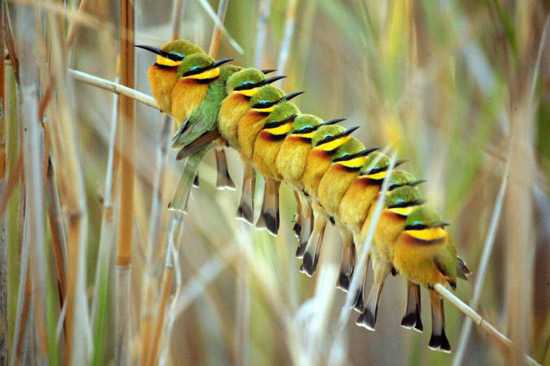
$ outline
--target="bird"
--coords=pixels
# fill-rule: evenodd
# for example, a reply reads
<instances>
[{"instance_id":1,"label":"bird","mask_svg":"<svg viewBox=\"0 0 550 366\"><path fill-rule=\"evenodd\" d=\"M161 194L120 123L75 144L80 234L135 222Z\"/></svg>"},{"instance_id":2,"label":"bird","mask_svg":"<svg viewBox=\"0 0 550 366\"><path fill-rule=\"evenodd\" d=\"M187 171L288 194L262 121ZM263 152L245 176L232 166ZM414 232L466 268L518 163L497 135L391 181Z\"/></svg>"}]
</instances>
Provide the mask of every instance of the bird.
<instances>
[{"instance_id":1,"label":"bird","mask_svg":"<svg viewBox=\"0 0 550 366\"><path fill-rule=\"evenodd\" d=\"M215 61L206 54L194 54L185 58L178 68L178 80L172 91L172 113L178 125L178 129L172 140L172 147L185 147L194 142L205 133L213 131L219 136L217 129L217 119L221 103L226 95L225 84L230 75L236 72L238 68L232 65L221 66L233 60L228 58Z\"/></svg>"},{"instance_id":2,"label":"bird","mask_svg":"<svg viewBox=\"0 0 550 366\"><path fill-rule=\"evenodd\" d=\"M299 114L295 117L291 132L286 136L282 143L275 162L276 169L284 181L294 189L297 202L297 206L295 222L293 230L298 240L297 257L301 258L313 228L313 213L309 200L303 192L303 186L301 179L304 172L309 153L312 148L312 136L320 127L325 126L332 125L345 120L345 118L338 118L325 121L315 115L309 114Z\"/></svg>"},{"instance_id":3,"label":"bird","mask_svg":"<svg viewBox=\"0 0 550 366\"><path fill-rule=\"evenodd\" d=\"M252 157L256 170L263 175L265 182L264 197L260 214L256 226L266 228L271 234L276 235L279 228L279 189L281 178L275 163L282 144L285 138L292 129L294 120L300 112L297 106L293 102L285 101L276 105L263 126L262 130L258 134L254 144L253 157Z\"/></svg>"},{"instance_id":4,"label":"bird","mask_svg":"<svg viewBox=\"0 0 550 366\"><path fill-rule=\"evenodd\" d=\"M251 107L239 120L237 130L237 140L238 149L245 165L241 196L237 214L238 217L251 224L254 222L254 202L255 172L253 166L253 153L255 141L269 115L274 109L277 104L284 101L289 101L303 92L296 92L285 95L282 90L272 85L265 85L260 88L250 100Z\"/></svg>"},{"instance_id":5,"label":"bird","mask_svg":"<svg viewBox=\"0 0 550 366\"><path fill-rule=\"evenodd\" d=\"M186 56L197 53L204 54L206 53L198 46L186 40L179 39L167 42L159 48L146 45L135 45L135 47L155 53L156 57L155 63L148 67L147 74L153 96L158 105L161 112L167 113L171 113L172 95L172 91L178 79L177 71L179 66Z\"/></svg>"},{"instance_id":6,"label":"bird","mask_svg":"<svg viewBox=\"0 0 550 366\"><path fill-rule=\"evenodd\" d=\"M390 164L390 160L388 156L382 152L378 151L374 151L367 155L365 162L361 167L357 176L346 191L341 200L338 209L339 223L352 233L353 239L358 247L363 244L364 239L361 235L361 229L367 217L371 205L375 202ZM359 312L363 312L364 302L363 296L366 292L366 285L367 275L370 259L367 257L366 269L361 280L361 287L355 295L354 302L354 309ZM348 277L349 282L351 273L348 272L341 275Z\"/></svg>"},{"instance_id":7,"label":"bird","mask_svg":"<svg viewBox=\"0 0 550 366\"><path fill-rule=\"evenodd\" d=\"M429 349L450 353L451 347L444 330L444 311L443 300L434 289L435 284L449 285L452 289L456 288L456 278L466 279L470 271L462 259L458 257L456 248L450 239L447 229L448 224L440 219L439 215L431 208L424 205L417 208L408 215L404 229L398 237L394 246L394 257L393 264L397 271L409 281L415 284L428 288L430 295L432 319L432 332L429 342Z\"/></svg>"},{"instance_id":8,"label":"bird","mask_svg":"<svg viewBox=\"0 0 550 366\"><path fill-rule=\"evenodd\" d=\"M373 269L374 279L367 297L363 311L357 320L356 324L374 332L376 322L380 298L385 279L390 272L396 272L393 268L393 261L394 245L397 238L404 229L407 216L424 202L422 195L416 187L418 180L412 174L401 171L394 171L389 178L389 189L384 199L384 206L374 231L373 244L370 251L370 256ZM375 205L371 205L367 218L362 227L362 238L366 237L374 216ZM418 330L422 331L422 325L421 321L415 324Z\"/></svg>"},{"instance_id":9,"label":"bird","mask_svg":"<svg viewBox=\"0 0 550 366\"><path fill-rule=\"evenodd\" d=\"M347 129L338 125L326 125L316 130L312 137L312 147L308 154L304 172L301 179L304 188L304 192L311 200L314 219L314 223L312 233L303 252L303 260L300 271L309 276L312 276L316 269L320 252L322 245L327 221L327 217L317 199L319 184L323 176L332 164L332 157L337 150L340 147L350 140L352 133L359 128L358 126L352 127Z\"/></svg>"},{"instance_id":10,"label":"bird","mask_svg":"<svg viewBox=\"0 0 550 366\"><path fill-rule=\"evenodd\" d=\"M355 245L352 234L345 225L340 224L338 219L338 211L341 200L346 191L357 176L368 155L379 148L371 148L367 149L358 139L352 137L343 145L338 149L332 157L332 164L321 178L318 189L318 199L320 204L329 218L338 228L342 242L341 269L337 284L340 289L347 291L354 266L355 260Z\"/></svg>"},{"instance_id":11,"label":"bird","mask_svg":"<svg viewBox=\"0 0 550 366\"><path fill-rule=\"evenodd\" d=\"M222 102L218 118L218 128L222 136L227 142L229 146L234 147L238 146L237 135L238 123L240 119L251 107L251 99L258 91L263 86L285 78L283 75L266 78L264 72L255 68L244 68L230 76L227 81L226 88L227 97Z\"/></svg>"}]
</instances>

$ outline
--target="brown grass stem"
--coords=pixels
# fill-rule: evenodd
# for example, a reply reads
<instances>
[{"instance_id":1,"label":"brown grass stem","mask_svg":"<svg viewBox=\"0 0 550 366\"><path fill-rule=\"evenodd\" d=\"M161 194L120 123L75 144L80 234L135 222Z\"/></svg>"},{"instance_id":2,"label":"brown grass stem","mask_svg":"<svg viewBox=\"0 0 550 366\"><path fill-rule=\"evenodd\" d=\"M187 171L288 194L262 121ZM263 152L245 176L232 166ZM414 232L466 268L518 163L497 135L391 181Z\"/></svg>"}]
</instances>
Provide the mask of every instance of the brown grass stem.
<instances>
[{"instance_id":1,"label":"brown grass stem","mask_svg":"<svg viewBox=\"0 0 550 366\"><path fill-rule=\"evenodd\" d=\"M67 228L66 283L66 314L65 318L67 335L64 353L65 362L80 363L88 363L88 346L91 342L91 333L86 295L86 274L85 261L88 230L88 214L82 169L79 156L78 137L72 106L72 84L68 82L67 76L65 44L57 17L48 12L48 33L53 36L49 38L51 59L50 67L55 81L55 97L46 112L48 118L55 121L51 126L50 134L51 140L52 160L55 170L62 210Z\"/></svg>"},{"instance_id":2,"label":"brown grass stem","mask_svg":"<svg viewBox=\"0 0 550 366\"><path fill-rule=\"evenodd\" d=\"M120 206L116 250L116 277L115 281L116 287L116 303L115 324L116 340L115 357L117 364L123 365L129 364L130 360L129 338L131 306L130 308L131 294L130 290L133 237L134 213L134 196L135 176L134 165L135 143L135 100L121 95L118 108L120 133L117 140L117 148L120 153ZM120 28L120 82L131 89L135 84L134 23L134 2L129 0L119 0L121 17Z\"/></svg>"},{"instance_id":3,"label":"brown grass stem","mask_svg":"<svg viewBox=\"0 0 550 366\"><path fill-rule=\"evenodd\" d=\"M179 38L180 34L181 26L181 20L183 16L183 9L185 2L184 0L174 0L173 3L173 7L172 12L173 16L172 21L172 32L171 39L175 40Z\"/></svg>"},{"instance_id":4,"label":"brown grass stem","mask_svg":"<svg viewBox=\"0 0 550 366\"><path fill-rule=\"evenodd\" d=\"M45 233L44 229L45 225L44 179L43 154L44 143L41 124L38 119L38 69L36 52L38 43L37 32L34 31L36 26L37 14L33 8L19 8L16 14L17 44L21 69L20 89L21 103L21 119L23 123L23 162L25 194L25 214L28 218L28 233L26 237L30 244L29 248L30 254L29 264L32 271L32 292L31 301L33 305L33 318L37 335L37 352L36 356L39 363L57 363L57 343L55 339L55 325L49 324L53 320L45 315L52 304L48 302L47 291L49 277ZM41 342L47 333L51 342ZM49 332L54 329L53 335Z\"/></svg>"}]
</instances>

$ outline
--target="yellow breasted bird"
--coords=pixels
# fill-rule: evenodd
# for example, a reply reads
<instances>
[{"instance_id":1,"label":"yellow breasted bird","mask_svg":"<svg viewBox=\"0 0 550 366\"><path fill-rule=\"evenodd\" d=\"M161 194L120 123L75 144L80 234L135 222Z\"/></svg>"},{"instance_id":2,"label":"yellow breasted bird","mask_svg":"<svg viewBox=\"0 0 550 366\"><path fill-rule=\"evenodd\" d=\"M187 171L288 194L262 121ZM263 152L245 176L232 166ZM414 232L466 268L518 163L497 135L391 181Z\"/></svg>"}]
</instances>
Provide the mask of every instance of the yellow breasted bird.
<instances>
[{"instance_id":1,"label":"yellow breasted bird","mask_svg":"<svg viewBox=\"0 0 550 366\"><path fill-rule=\"evenodd\" d=\"M218 128L222 136L231 147L238 147L237 135L238 123L243 116L251 107L251 99L258 91L263 86L272 83L285 77L286 76L277 76L266 78L264 72L254 68L245 68L233 74L227 81L226 88L227 96L223 101L220 108L218 124Z\"/></svg>"},{"instance_id":2,"label":"yellow breasted bird","mask_svg":"<svg viewBox=\"0 0 550 366\"><path fill-rule=\"evenodd\" d=\"M393 257L395 241L404 228L407 216L424 202L420 191L414 187L418 182L412 174L401 171L395 171L390 178L390 190L386 195L383 209L374 232L374 238L370 254L374 277L363 312L357 320L356 324L374 332L381 293L387 275L393 271ZM374 215L375 205L371 205L368 216L362 228L361 237L366 238L369 229ZM395 181L401 181L405 184L397 188L391 187ZM417 330L422 331L422 321L414 323ZM420 308L420 303L418 303L418 311Z\"/></svg>"},{"instance_id":3,"label":"yellow breasted bird","mask_svg":"<svg viewBox=\"0 0 550 366\"><path fill-rule=\"evenodd\" d=\"M148 67L147 73L151 88L152 93L162 112L171 113L172 90L178 79L177 70L184 58L189 55L197 53L205 53L202 49L196 45L188 41L179 39L167 42L159 48L145 45L136 45L135 47L147 50L157 55L155 63Z\"/></svg>"},{"instance_id":4,"label":"yellow breasted bird","mask_svg":"<svg viewBox=\"0 0 550 366\"><path fill-rule=\"evenodd\" d=\"M297 202L297 210L295 222L293 229L298 239L299 244L296 255L301 258L305 249L313 228L313 212L309 201L303 192L303 186L301 179L304 172L310 150L312 149L312 139L313 135L320 127L325 126L332 125L345 120L344 118L333 119L324 122L319 117L309 114L299 114L294 120L291 132L286 137L282 143L275 164L277 170L284 181L294 189Z\"/></svg>"},{"instance_id":5,"label":"yellow breasted bird","mask_svg":"<svg viewBox=\"0 0 550 366\"><path fill-rule=\"evenodd\" d=\"M270 114L258 136L255 141L253 153L253 160L255 168L264 176L265 184L264 197L260 215L256 225L259 227L265 227L270 232L276 236L279 228L279 190L280 182L282 177L276 167L276 160L283 142L288 133L292 130L294 120L300 111L296 105L291 102L285 101L276 105L274 109Z\"/></svg>"},{"instance_id":6,"label":"yellow breasted bird","mask_svg":"<svg viewBox=\"0 0 550 366\"><path fill-rule=\"evenodd\" d=\"M409 214L406 221L404 231L398 236L394 249L394 259L393 263L398 272L410 281L416 284L427 287L430 291L432 319L432 332L429 344L430 349L446 352L450 352L451 348L444 329L444 315L443 300L433 288L435 284L451 285L452 289L456 287L456 277L466 279L466 275L470 273L464 262L457 255L457 250L450 240L446 227L448 224L442 221L436 212L426 206L421 206Z\"/></svg>"},{"instance_id":7,"label":"yellow breasted bird","mask_svg":"<svg viewBox=\"0 0 550 366\"><path fill-rule=\"evenodd\" d=\"M337 219L340 203L343 196L351 184L357 176L368 155L378 148L367 149L358 139L352 137L343 145L338 149L332 157L332 164L325 173L320 181L317 194L319 202L333 223L335 223L339 229L342 242L342 258L340 275L338 279L337 286L344 290L348 289L355 262L355 245L352 234L345 225L340 224Z\"/></svg>"},{"instance_id":8,"label":"yellow breasted bird","mask_svg":"<svg viewBox=\"0 0 550 366\"><path fill-rule=\"evenodd\" d=\"M221 102L226 97L225 84L230 75L236 72L238 68L232 65L221 66L231 61L231 59L224 59L216 61L204 54L193 54L185 58L178 68L178 74L179 78L172 92L172 113L176 120L181 122L178 130L172 140L172 146L183 149L178 154L178 160L203 148L219 137L217 129L217 120Z\"/></svg>"},{"instance_id":9,"label":"yellow breasted bird","mask_svg":"<svg viewBox=\"0 0 550 366\"><path fill-rule=\"evenodd\" d=\"M252 161L255 140L269 115L277 104L283 101L291 99L301 94L301 92L289 94L285 96L282 90L271 85L266 85L259 89L250 100L251 107L239 120L237 131L237 139L238 149L245 165L241 197L237 216L252 224L254 217L254 204L253 204L255 180L255 172L253 168Z\"/></svg>"},{"instance_id":10,"label":"yellow breasted bird","mask_svg":"<svg viewBox=\"0 0 550 366\"><path fill-rule=\"evenodd\" d=\"M316 130L312 137L312 148L309 153L303 175L301 179L305 192L311 199L314 216L314 227L310 238L303 253L303 262L300 270L307 275L310 276L314 273L317 266L325 231L327 220L326 214L320 205L317 199L318 195L318 189L321 179L332 163L332 157L340 147L350 140L352 133L359 127L354 127L347 129L338 125L327 125Z\"/></svg>"},{"instance_id":11,"label":"yellow breasted bird","mask_svg":"<svg viewBox=\"0 0 550 366\"><path fill-rule=\"evenodd\" d=\"M370 207L376 200L390 163L390 159L383 152L375 151L367 155L367 158L360 170L358 175L351 184L342 198L338 210L340 224L347 228L352 234L355 242L359 246L363 244L364 240L361 236L361 229L364 223L367 218ZM356 295L356 300L354 306L357 311L362 312L364 305L363 295L366 294L366 284L368 267L370 259L367 258L367 269L362 280L362 286Z\"/></svg>"}]
</instances>

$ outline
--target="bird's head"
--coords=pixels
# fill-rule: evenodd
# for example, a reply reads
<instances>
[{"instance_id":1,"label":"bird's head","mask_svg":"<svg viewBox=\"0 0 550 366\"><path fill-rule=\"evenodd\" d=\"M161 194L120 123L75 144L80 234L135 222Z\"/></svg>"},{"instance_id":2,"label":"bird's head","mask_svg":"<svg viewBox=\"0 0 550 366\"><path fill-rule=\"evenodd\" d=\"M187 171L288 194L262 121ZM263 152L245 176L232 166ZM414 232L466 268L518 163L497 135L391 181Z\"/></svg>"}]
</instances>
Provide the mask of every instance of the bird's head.
<instances>
[{"instance_id":1,"label":"bird's head","mask_svg":"<svg viewBox=\"0 0 550 366\"><path fill-rule=\"evenodd\" d=\"M359 128L358 126L352 127L347 129L339 125L333 124L325 124L317 129L317 130L312 137L312 144L314 149L332 152L336 151L340 147L350 140L353 132Z\"/></svg>"},{"instance_id":2,"label":"bird's head","mask_svg":"<svg viewBox=\"0 0 550 366\"><path fill-rule=\"evenodd\" d=\"M320 127L323 121L318 117L314 115L310 114L300 114L295 118L292 129L291 134L302 138L310 140L315 131Z\"/></svg>"},{"instance_id":3,"label":"bird's head","mask_svg":"<svg viewBox=\"0 0 550 366\"><path fill-rule=\"evenodd\" d=\"M260 88L256 94L251 98L250 102L253 110L257 112L264 113L271 113L274 109L277 104L284 101L288 101L302 94L304 92L296 92L285 95L283 91L275 86L269 85L265 85Z\"/></svg>"},{"instance_id":4,"label":"bird's head","mask_svg":"<svg viewBox=\"0 0 550 366\"><path fill-rule=\"evenodd\" d=\"M400 216L407 217L415 210L425 202L419 190L416 187L405 185L388 192L385 198L385 204L386 210Z\"/></svg>"},{"instance_id":5,"label":"bird's head","mask_svg":"<svg viewBox=\"0 0 550 366\"><path fill-rule=\"evenodd\" d=\"M339 165L355 170L359 170L366 160L366 157L372 152L377 150L377 148L371 148L367 149L357 138L351 137L346 143L339 147L333 156L333 162Z\"/></svg>"},{"instance_id":6,"label":"bird's head","mask_svg":"<svg viewBox=\"0 0 550 366\"><path fill-rule=\"evenodd\" d=\"M203 53L195 53L184 58L178 68L178 76L185 79L204 80L209 80L217 78L220 74L220 66L233 60L229 58L225 58L220 60L215 60Z\"/></svg>"},{"instance_id":7,"label":"bird's head","mask_svg":"<svg viewBox=\"0 0 550 366\"><path fill-rule=\"evenodd\" d=\"M298 114L299 113L299 109L293 102L283 101L275 106L273 110L270 114L265 123L263 130L273 136L285 136L292 130L293 122Z\"/></svg>"},{"instance_id":8,"label":"bird's head","mask_svg":"<svg viewBox=\"0 0 550 366\"><path fill-rule=\"evenodd\" d=\"M409 172L397 169L392 172L391 178L390 176L389 181L389 185L388 190L391 191L400 187L407 186L416 186L420 184L425 182L425 180L417 179L414 175Z\"/></svg>"},{"instance_id":9,"label":"bird's head","mask_svg":"<svg viewBox=\"0 0 550 366\"><path fill-rule=\"evenodd\" d=\"M372 180L382 182L386 176L388 169L390 165L390 158L385 154L379 151L375 151L370 154L368 154L363 165L360 169L360 176L365 177ZM395 164L396 167L404 163L404 161L397 161Z\"/></svg>"},{"instance_id":10,"label":"bird's head","mask_svg":"<svg viewBox=\"0 0 550 366\"><path fill-rule=\"evenodd\" d=\"M204 51L199 47L193 43L182 39L178 39L166 43L159 48L145 45L136 45L135 47L147 50L156 54L156 60L155 64L160 66L177 68L181 64L185 57L193 54L200 53L204 54Z\"/></svg>"},{"instance_id":11,"label":"bird's head","mask_svg":"<svg viewBox=\"0 0 550 366\"><path fill-rule=\"evenodd\" d=\"M226 87L228 93L232 92L250 97L254 96L262 86L270 84L285 77L286 76L275 76L266 78L264 72L254 68L245 68L235 73L229 77Z\"/></svg>"},{"instance_id":12,"label":"bird's head","mask_svg":"<svg viewBox=\"0 0 550 366\"><path fill-rule=\"evenodd\" d=\"M434 241L444 239L446 238L448 234L445 228L449 224L441 220L438 214L432 209L426 206L420 206L413 210L407 217L405 225L405 233L415 239L422 241Z\"/></svg>"}]
</instances>

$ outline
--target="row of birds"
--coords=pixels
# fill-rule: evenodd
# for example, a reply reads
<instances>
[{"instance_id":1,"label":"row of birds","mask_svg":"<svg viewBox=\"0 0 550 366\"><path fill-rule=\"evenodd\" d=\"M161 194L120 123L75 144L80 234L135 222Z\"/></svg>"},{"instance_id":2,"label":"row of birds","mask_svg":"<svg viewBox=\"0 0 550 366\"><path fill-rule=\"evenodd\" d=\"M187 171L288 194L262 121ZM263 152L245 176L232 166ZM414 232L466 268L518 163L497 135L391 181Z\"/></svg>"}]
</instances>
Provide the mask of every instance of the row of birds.
<instances>
[{"instance_id":1,"label":"row of birds","mask_svg":"<svg viewBox=\"0 0 550 366\"><path fill-rule=\"evenodd\" d=\"M234 186L227 169L222 146L227 145L238 151L245 165L238 216L252 224L254 220L254 192L256 171L265 177L265 191L257 226L265 228L276 236L279 228L279 186L282 181L294 190L297 201L297 210L294 228L298 241L297 257L304 259L300 270L311 276L316 269L328 221L338 227L342 241L342 258L338 287L347 291L356 265L356 243L364 243L384 180L388 180L383 208L376 227L368 261L372 262L374 278L371 288L367 291L366 272L355 297L354 308L361 314L355 323L370 330L375 329L380 297L385 279L389 273L402 275L407 281L407 302L401 325L422 332L420 285L429 288L432 316L432 332L429 344L431 349L449 352L451 348L445 333L443 300L432 288L437 283L456 287L456 277L466 279L469 270L459 257L446 229L447 225L434 210L426 206L417 185L423 182L405 170L395 169L388 175L391 159L377 149L369 149L351 135L358 127L346 128L336 124L344 119L322 120L313 114L303 114L291 100L302 93L287 94L271 84L285 76L267 77L273 70L245 68L230 64L231 59L212 60L199 46L185 40L174 40L160 47L135 46L156 53L156 60L147 71L153 95L162 111L171 115L177 123L177 131L172 141L180 159L215 147L218 172L217 187Z\"/></svg>"}]
</instances>

